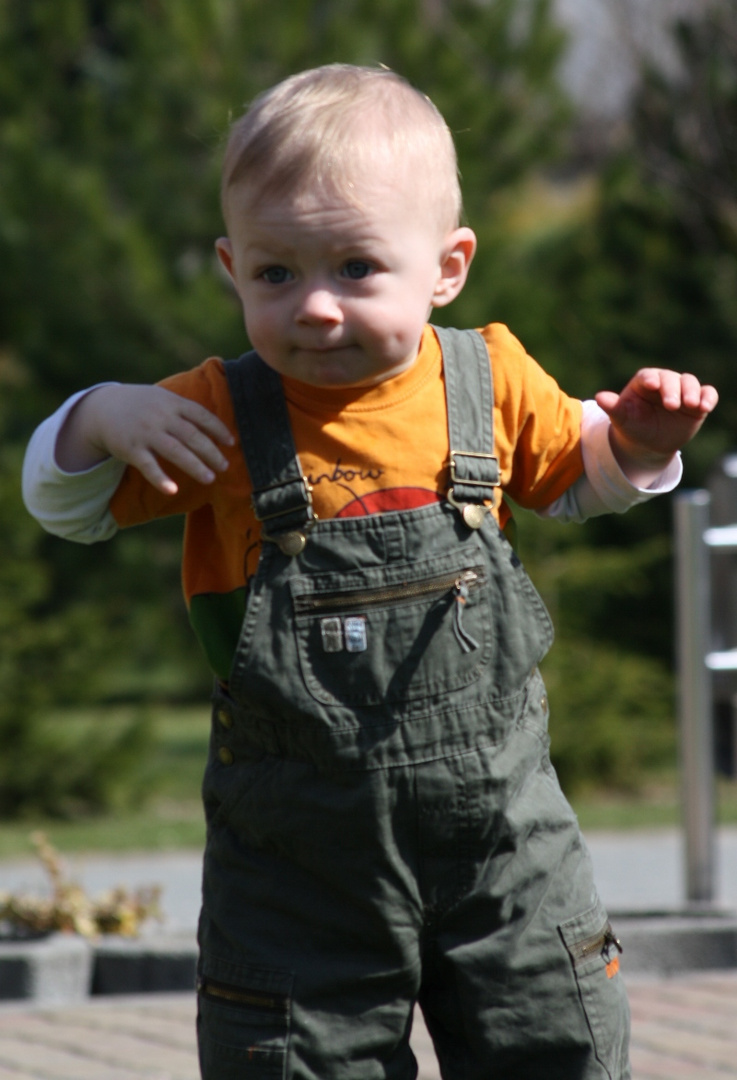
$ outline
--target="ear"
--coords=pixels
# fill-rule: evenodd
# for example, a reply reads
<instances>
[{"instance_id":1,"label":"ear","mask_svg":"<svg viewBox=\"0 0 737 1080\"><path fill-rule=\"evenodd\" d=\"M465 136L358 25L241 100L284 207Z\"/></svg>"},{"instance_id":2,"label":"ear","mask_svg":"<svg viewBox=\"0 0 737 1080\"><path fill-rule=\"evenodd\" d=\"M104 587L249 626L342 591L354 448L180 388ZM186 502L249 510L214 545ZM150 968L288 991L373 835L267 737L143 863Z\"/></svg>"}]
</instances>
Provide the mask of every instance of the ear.
<instances>
[{"instance_id":1,"label":"ear","mask_svg":"<svg viewBox=\"0 0 737 1080\"><path fill-rule=\"evenodd\" d=\"M215 248L219 261L232 281L234 285L236 284L233 249L230 241L226 236L216 239Z\"/></svg>"},{"instance_id":2,"label":"ear","mask_svg":"<svg viewBox=\"0 0 737 1080\"><path fill-rule=\"evenodd\" d=\"M432 307L446 306L460 293L465 284L469 269L475 253L477 241L474 233L469 227L461 227L454 230L447 236L441 252L440 273L432 298Z\"/></svg>"}]
</instances>

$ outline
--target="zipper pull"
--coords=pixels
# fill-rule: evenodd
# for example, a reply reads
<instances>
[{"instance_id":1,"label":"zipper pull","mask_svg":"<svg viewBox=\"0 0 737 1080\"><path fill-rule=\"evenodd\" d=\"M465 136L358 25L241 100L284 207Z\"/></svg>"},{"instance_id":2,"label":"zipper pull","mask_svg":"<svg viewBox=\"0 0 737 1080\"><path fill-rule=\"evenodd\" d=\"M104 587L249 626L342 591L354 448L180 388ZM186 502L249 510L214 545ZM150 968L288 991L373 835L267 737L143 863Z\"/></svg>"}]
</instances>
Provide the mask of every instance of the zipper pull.
<instances>
[{"instance_id":1,"label":"zipper pull","mask_svg":"<svg viewBox=\"0 0 737 1080\"><path fill-rule=\"evenodd\" d=\"M604 960L606 973L608 979L613 978L619 971L620 967L619 956L624 951L620 941L614 933L612 929L611 924L607 924L604 939L604 946L602 950L602 956Z\"/></svg>"},{"instance_id":2,"label":"zipper pull","mask_svg":"<svg viewBox=\"0 0 737 1080\"><path fill-rule=\"evenodd\" d=\"M623 954L623 947L619 939L614 932L610 924L608 924L605 933L604 944L605 950L608 950L611 956L611 947L614 946L619 954Z\"/></svg>"},{"instance_id":3,"label":"zipper pull","mask_svg":"<svg viewBox=\"0 0 737 1080\"><path fill-rule=\"evenodd\" d=\"M466 571L455 580L454 587L455 598L453 624L454 633L464 654L480 648L479 644L465 629L462 624L463 609L466 603L469 593L469 582L476 580L477 576L474 571Z\"/></svg>"}]
</instances>

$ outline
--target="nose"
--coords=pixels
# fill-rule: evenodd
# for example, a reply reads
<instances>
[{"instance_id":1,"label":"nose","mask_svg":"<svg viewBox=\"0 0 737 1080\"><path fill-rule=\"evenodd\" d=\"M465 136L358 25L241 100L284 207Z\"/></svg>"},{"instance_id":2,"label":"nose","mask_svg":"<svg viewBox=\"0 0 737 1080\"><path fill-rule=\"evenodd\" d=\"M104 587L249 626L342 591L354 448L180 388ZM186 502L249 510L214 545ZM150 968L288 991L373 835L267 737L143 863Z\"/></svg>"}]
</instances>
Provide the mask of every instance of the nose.
<instances>
[{"instance_id":1,"label":"nose","mask_svg":"<svg viewBox=\"0 0 737 1080\"><path fill-rule=\"evenodd\" d=\"M338 296L329 288L324 285L306 286L301 294L297 312L297 321L302 324L313 325L336 324L342 322L342 311Z\"/></svg>"}]
</instances>

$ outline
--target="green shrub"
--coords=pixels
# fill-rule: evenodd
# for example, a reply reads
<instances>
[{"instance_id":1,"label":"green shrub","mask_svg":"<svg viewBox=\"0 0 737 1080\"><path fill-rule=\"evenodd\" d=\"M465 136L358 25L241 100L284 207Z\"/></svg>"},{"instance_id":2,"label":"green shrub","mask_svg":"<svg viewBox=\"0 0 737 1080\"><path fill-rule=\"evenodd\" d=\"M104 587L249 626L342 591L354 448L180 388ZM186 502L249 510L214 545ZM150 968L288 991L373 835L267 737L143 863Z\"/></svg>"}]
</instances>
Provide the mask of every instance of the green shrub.
<instances>
[{"instance_id":1,"label":"green shrub","mask_svg":"<svg viewBox=\"0 0 737 1080\"><path fill-rule=\"evenodd\" d=\"M635 792L647 775L674 763L676 750L675 726L673 718L673 682L671 674L657 660L616 650L598 642L574 639L554 647L542 666L551 705L551 757L567 795L597 788Z\"/></svg>"},{"instance_id":2,"label":"green shrub","mask_svg":"<svg viewBox=\"0 0 737 1080\"><path fill-rule=\"evenodd\" d=\"M103 606L79 601L53 613L45 607L53 582L38 553L45 540L23 507L18 486L21 448L5 447L0 453L0 530L7 540L0 566L0 817L16 817L39 813L54 816L68 816L124 803L140 796L135 780L138 764L151 738L151 725L144 710L122 723L107 724L103 706L93 722L69 727L52 722L49 711L65 698L79 702L90 699L96 672L103 666L113 667L121 645L118 632L106 618Z\"/></svg>"}]
</instances>

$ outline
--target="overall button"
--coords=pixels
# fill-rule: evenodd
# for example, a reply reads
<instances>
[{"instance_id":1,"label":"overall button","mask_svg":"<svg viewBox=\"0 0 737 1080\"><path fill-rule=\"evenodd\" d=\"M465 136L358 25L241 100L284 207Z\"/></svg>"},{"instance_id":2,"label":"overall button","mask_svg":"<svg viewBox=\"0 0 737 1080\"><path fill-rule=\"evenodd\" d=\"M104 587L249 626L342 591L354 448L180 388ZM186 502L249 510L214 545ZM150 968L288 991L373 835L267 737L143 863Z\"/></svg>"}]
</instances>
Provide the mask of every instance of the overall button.
<instances>
[{"instance_id":1,"label":"overall button","mask_svg":"<svg viewBox=\"0 0 737 1080\"><path fill-rule=\"evenodd\" d=\"M543 695L540 701L541 708L544 712L547 711L548 703L547 696Z\"/></svg>"},{"instance_id":2,"label":"overall button","mask_svg":"<svg viewBox=\"0 0 737 1080\"><path fill-rule=\"evenodd\" d=\"M229 729L233 727L233 718L230 712L224 708L220 708L217 712L217 718L219 722L224 728Z\"/></svg>"},{"instance_id":3,"label":"overall button","mask_svg":"<svg viewBox=\"0 0 737 1080\"><path fill-rule=\"evenodd\" d=\"M219 748L218 756L222 764L226 766L232 765L234 760L234 754L230 748L224 746Z\"/></svg>"},{"instance_id":4,"label":"overall button","mask_svg":"<svg viewBox=\"0 0 737 1080\"><path fill-rule=\"evenodd\" d=\"M298 531L292 531L277 539L276 542L282 552L286 555L292 557L300 554L304 549L306 545L306 538L304 534Z\"/></svg>"},{"instance_id":5,"label":"overall button","mask_svg":"<svg viewBox=\"0 0 737 1080\"><path fill-rule=\"evenodd\" d=\"M467 504L463 506L462 517L468 528L475 530L480 529L484 522L487 510L484 506L476 504Z\"/></svg>"}]
</instances>

